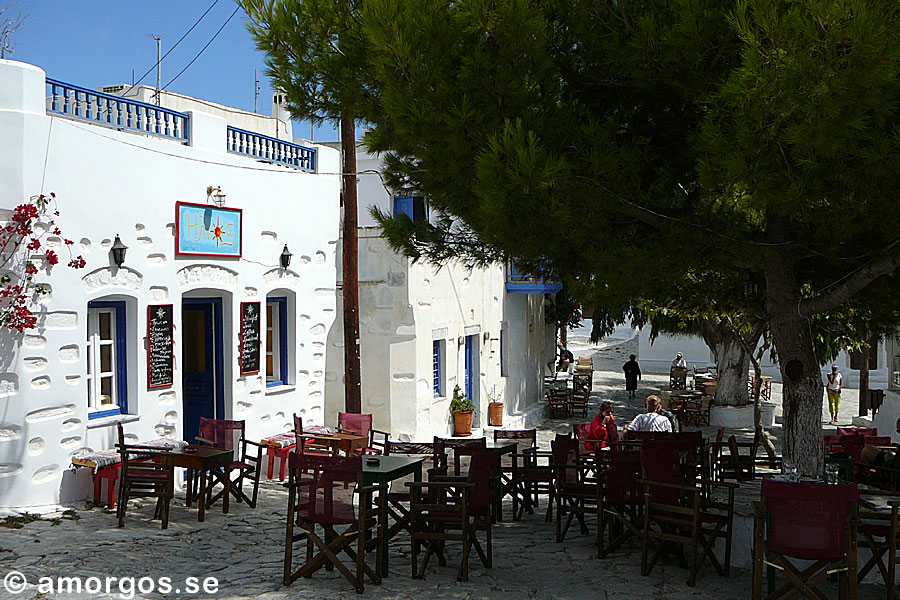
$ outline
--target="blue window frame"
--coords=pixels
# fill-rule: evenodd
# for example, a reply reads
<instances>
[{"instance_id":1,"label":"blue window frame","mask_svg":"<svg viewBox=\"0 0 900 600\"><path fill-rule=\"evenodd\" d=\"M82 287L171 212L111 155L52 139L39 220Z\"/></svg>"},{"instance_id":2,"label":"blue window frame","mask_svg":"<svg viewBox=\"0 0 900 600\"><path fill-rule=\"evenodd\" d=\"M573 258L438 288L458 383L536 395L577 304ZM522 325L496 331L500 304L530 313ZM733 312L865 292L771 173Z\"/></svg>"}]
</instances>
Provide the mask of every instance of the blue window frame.
<instances>
[{"instance_id":1,"label":"blue window frame","mask_svg":"<svg viewBox=\"0 0 900 600\"><path fill-rule=\"evenodd\" d=\"M413 222L427 221L427 206L424 197L413 195L399 195L394 197L393 206L393 214L395 217L401 214L407 215Z\"/></svg>"},{"instance_id":2,"label":"blue window frame","mask_svg":"<svg viewBox=\"0 0 900 600\"><path fill-rule=\"evenodd\" d=\"M88 396L88 418L93 419L127 413L127 378L128 374L127 355L126 315L124 301L93 301L88 304L87 336L86 349Z\"/></svg>"},{"instance_id":3,"label":"blue window frame","mask_svg":"<svg viewBox=\"0 0 900 600\"><path fill-rule=\"evenodd\" d=\"M266 386L270 387L288 384L288 364L287 297L268 297L266 305L266 353L265 357L266 363Z\"/></svg>"},{"instance_id":4,"label":"blue window frame","mask_svg":"<svg viewBox=\"0 0 900 600\"><path fill-rule=\"evenodd\" d=\"M433 340L433 389L434 397L444 397L444 391L443 376L444 372L444 354L443 350L444 340Z\"/></svg>"},{"instance_id":5,"label":"blue window frame","mask_svg":"<svg viewBox=\"0 0 900 600\"><path fill-rule=\"evenodd\" d=\"M474 401L473 396L473 385L475 377L474 371L473 356L475 337L474 335L467 335L465 339L465 391L467 398Z\"/></svg>"}]
</instances>

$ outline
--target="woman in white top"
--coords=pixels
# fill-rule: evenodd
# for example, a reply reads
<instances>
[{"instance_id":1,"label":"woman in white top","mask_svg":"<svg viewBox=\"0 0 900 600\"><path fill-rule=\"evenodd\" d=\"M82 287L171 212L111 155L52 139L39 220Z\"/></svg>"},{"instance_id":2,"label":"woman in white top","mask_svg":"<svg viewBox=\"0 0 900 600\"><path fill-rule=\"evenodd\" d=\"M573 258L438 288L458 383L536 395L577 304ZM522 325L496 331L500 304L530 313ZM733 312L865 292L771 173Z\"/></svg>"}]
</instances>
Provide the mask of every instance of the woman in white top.
<instances>
[{"instance_id":1,"label":"woman in white top","mask_svg":"<svg viewBox=\"0 0 900 600\"><path fill-rule=\"evenodd\" d=\"M838 366L834 363L831 373L827 374L828 381L826 386L829 405L831 416L831 423L837 423L842 387L842 374L838 371Z\"/></svg>"}]
</instances>

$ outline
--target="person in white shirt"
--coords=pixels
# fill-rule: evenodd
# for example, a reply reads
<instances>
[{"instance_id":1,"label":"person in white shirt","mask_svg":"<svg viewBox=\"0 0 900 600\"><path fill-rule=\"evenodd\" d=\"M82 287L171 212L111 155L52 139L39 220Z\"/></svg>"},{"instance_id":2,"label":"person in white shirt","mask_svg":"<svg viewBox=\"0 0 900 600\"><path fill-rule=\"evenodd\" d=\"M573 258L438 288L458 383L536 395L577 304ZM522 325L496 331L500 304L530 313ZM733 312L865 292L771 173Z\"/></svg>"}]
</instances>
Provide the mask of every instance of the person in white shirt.
<instances>
[{"instance_id":1,"label":"person in white shirt","mask_svg":"<svg viewBox=\"0 0 900 600\"><path fill-rule=\"evenodd\" d=\"M842 387L842 374L838 371L838 366L834 363L831 373L827 374L827 394L831 416L831 423L836 423L838 418L838 414L840 403Z\"/></svg>"},{"instance_id":2,"label":"person in white shirt","mask_svg":"<svg viewBox=\"0 0 900 600\"><path fill-rule=\"evenodd\" d=\"M625 426L625 431L650 432L673 432L671 421L661 414L662 403L659 396L652 395L647 398L646 408L648 412L636 416L632 422Z\"/></svg>"},{"instance_id":3,"label":"person in white shirt","mask_svg":"<svg viewBox=\"0 0 900 600\"><path fill-rule=\"evenodd\" d=\"M683 352L677 352L676 356L672 362L671 367L674 368L686 369L686 361L683 357Z\"/></svg>"}]
</instances>

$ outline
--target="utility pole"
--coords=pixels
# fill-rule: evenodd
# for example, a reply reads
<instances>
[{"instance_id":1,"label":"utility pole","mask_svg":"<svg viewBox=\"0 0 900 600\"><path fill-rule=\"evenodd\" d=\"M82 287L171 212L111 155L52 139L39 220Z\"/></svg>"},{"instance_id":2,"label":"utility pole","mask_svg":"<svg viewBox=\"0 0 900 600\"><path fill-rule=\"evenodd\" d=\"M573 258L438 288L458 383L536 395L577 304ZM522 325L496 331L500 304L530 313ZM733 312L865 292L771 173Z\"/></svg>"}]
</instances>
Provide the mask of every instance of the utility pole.
<instances>
[{"instance_id":1,"label":"utility pole","mask_svg":"<svg viewBox=\"0 0 900 600\"><path fill-rule=\"evenodd\" d=\"M345 411L351 413L361 413L361 386L360 363L358 278L358 230L355 120L345 112L341 116L341 145L343 157L343 188L344 210L342 250L343 260L343 294L344 354L345 380Z\"/></svg>"},{"instance_id":2,"label":"utility pole","mask_svg":"<svg viewBox=\"0 0 900 600\"><path fill-rule=\"evenodd\" d=\"M257 109L259 93L260 89L259 82L257 74L257 69L254 69L254 113L257 113Z\"/></svg>"},{"instance_id":3,"label":"utility pole","mask_svg":"<svg viewBox=\"0 0 900 600\"><path fill-rule=\"evenodd\" d=\"M156 73L157 77L156 92L156 103L158 107L160 104L161 82L161 37L154 34L146 34L157 42L157 54Z\"/></svg>"}]
</instances>

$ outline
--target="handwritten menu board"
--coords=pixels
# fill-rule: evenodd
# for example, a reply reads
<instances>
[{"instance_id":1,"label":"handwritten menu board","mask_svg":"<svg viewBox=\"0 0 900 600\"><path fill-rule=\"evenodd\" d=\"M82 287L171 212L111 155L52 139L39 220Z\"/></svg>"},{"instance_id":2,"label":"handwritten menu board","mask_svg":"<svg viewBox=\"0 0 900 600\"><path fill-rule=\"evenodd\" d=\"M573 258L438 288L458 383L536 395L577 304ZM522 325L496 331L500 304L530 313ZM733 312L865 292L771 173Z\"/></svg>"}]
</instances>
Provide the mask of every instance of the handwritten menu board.
<instances>
[{"instance_id":1,"label":"handwritten menu board","mask_svg":"<svg viewBox=\"0 0 900 600\"><path fill-rule=\"evenodd\" d=\"M239 357L240 374L252 374L260 372L260 323L260 302L242 302L241 306L240 321L240 353Z\"/></svg>"},{"instance_id":2,"label":"handwritten menu board","mask_svg":"<svg viewBox=\"0 0 900 600\"><path fill-rule=\"evenodd\" d=\"M148 363L148 389L173 385L173 357L174 353L173 334L173 305L148 305L147 357Z\"/></svg>"}]
</instances>

